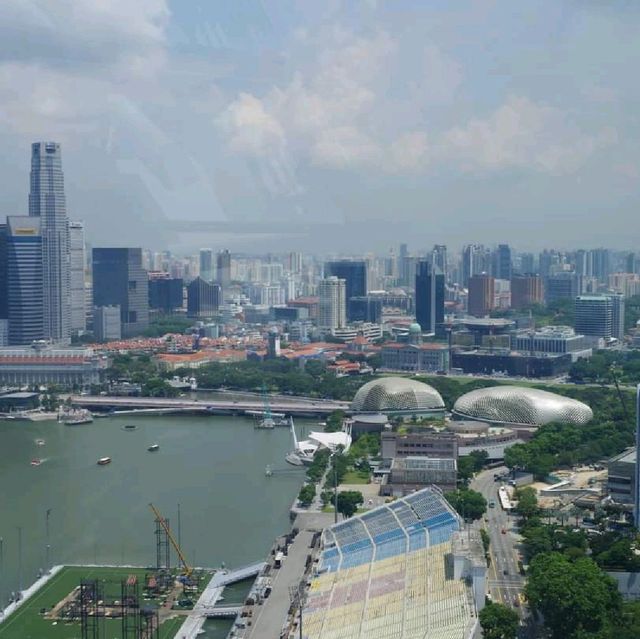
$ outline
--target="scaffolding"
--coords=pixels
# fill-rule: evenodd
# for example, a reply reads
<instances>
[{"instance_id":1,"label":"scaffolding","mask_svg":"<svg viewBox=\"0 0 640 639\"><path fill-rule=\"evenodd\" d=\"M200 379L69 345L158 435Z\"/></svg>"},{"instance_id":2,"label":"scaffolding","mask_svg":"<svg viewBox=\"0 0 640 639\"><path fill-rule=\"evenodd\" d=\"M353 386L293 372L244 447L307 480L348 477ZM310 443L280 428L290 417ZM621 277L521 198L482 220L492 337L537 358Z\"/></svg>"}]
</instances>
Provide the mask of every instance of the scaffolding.
<instances>
[{"instance_id":1,"label":"scaffolding","mask_svg":"<svg viewBox=\"0 0 640 639\"><path fill-rule=\"evenodd\" d=\"M104 607L102 586L98 579L93 580L82 580L80 584L79 596L81 629L81 639L104 639Z\"/></svg>"},{"instance_id":2,"label":"scaffolding","mask_svg":"<svg viewBox=\"0 0 640 639\"><path fill-rule=\"evenodd\" d=\"M169 524L169 519L164 520L166 526L163 526L163 522L160 517L156 517L155 521L156 527L155 531L156 541L156 569L159 571L163 570L170 571L170 552L171 544L168 532Z\"/></svg>"},{"instance_id":3,"label":"scaffolding","mask_svg":"<svg viewBox=\"0 0 640 639\"><path fill-rule=\"evenodd\" d=\"M131 575L121 581L121 603L122 625L122 635L121 639L139 639L141 636L140 611L139 587L137 578Z\"/></svg>"}]
</instances>

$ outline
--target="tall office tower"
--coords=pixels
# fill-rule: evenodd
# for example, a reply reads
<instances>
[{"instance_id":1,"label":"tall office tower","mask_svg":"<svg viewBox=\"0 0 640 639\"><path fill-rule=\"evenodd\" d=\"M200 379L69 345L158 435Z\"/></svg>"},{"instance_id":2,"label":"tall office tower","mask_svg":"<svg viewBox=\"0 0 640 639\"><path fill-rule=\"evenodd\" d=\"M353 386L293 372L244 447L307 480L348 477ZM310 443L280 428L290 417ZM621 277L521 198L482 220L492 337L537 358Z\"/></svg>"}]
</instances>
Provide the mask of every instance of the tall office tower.
<instances>
[{"instance_id":1,"label":"tall office tower","mask_svg":"<svg viewBox=\"0 0 640 639\"><path fill-rule=\"evenodd\" d=\"M593 270L593 276L597 278L600 281L606 281L611 271L610 264L610 250L603 248L590 250L592 256Z\"/></svg>"},{"instance_id":2,"label":"tall office tower","mask_svg":"<svg viewBox=\"0 0 640 639\"><path fill-rule=\"evenodd\" d=\"M592 277L593 274L592 252L581 249L575 252L574 259L576 274L582 277Z\"/></svg>"},{"instance_id":3,"label":"tall office tower","mask_svg":"<svg viewBox=\"0 0 640 639\"><path fill-rule=\"evenodd\" d=\"M368 291L367 284L367 263L363 260L338 260L326 262L324 266L324 272L326 278L333 276L345 280L345 286L346 304L353 297L359 297L366 296Z\"/></svg>"},{"instance_id":4,"label":"tall office tower","mask_svg":"<svg viewBox=\"0 0 640 639\"><path fill-rule=\"evenodd\" d=\"M166 313L170 313L183 307L184 289L184 284L182 278L170 278L167 273L149 275L149 307Z\"/></svg>"},{"instance_id":5,"label":"tall office tower","mask_svg":"<svg viewBox=\"0 0 640 639\"><path fill-rule=\"evenodd\" d=\"M287 259L287 270L291 273L298 274L302 272L303 259L302 253L298 252L290 252Z\"/></svg>"},{"instance_id":6,"label":"tall office tower","mask_svg":"<svg viewBox=\"0 0 640 639\"><path fill-rule=\"evenodd\" d=\"M199 272L202 279L208 282L212 281L214 276L213 269L213 250L209 248L202 248L199 252L199 256L200 268Z\"/></svg>"},{"instance_id":7,"label":"tall office tower","mask_svg":"<svg viewBox=\"0 0 640 639\"><path fill-rule=\"evenodd\" d=\"M220 285L207 282L199 277L192 281L187 287L187 313L189 317L200 318L210 318L218 311L221 300L221 289Z\"/></svg>"},{"instance_id":8,"label":"tall office tower","mask_svg":"<svg viewBox=\"0 0 640 639\"><path fill-rule=\"evenodd\" d=\"M408 286L412 284L414 274L412 264L412 258L409 254L408 249L408 245L405 243L400 244L397 266L397 269L399 284L403 286Z\"/></svg>"},{"instance_id":9,"label":"tall office tower","mask_svg":"<svg viewBox=\"0 0 640 639\"><path fill-rule=\"evenodd\" d=\"M513 309L520 310L535 304L539 304L543 303L543 292L542 279L536 275L524 274L526 275L513 275L511 279L511 306Z\"/></svg>"},{"instance_id":10,"label":"tall office tower","mask_svg":"<svg viewBox=\"0 0 640 639\"><path fill-rule=\"evenodd\" d=\"M66 210L60 145L53 142L37 142L32 145L29 203L29 216L40 217L41 225L43 268L43 296L44 330L45 338L58 342L67 342L70 337L71 318L70 287L70 254L69 223Z\"/></svg>"},{"instance_id":11,"label":"tall office tower","mask_svg":"<svg viewBox=\"0 0 640 639\"><path fill-rule=\"evenodd\" d=\"M575 302L575 330L577 334L599 337L610 339L613 333L613 306L612 299L607 296L577 296Z\"/></svg>"},{"instance_id":12,"label":"tall office tower","mask_svg":"<svg viewBox=\"0 0 640 639\"><path fill-rule=\"evenodd\" d=\"M0 224L0 346L8 346L8 294L7 287L8 283L7 262L7 224Z\"/></svg>"},{"instance_id":13,"label":"tall office tower","mask_svg":"<svg viewBox=\"0 0 640 639\"><path fill-rule=\"evenodd\" d=\"M471 244L463 247L462 264L462 275L463 279L462 284L464 287L468 287L470 278L475 275L485 272L490 273L490 265L486 265L485 250L482 245Z\"/></svg>"},{"instance_id":14,"label":"tall office tower","mask_svg":"<svg viewBox=\"0 0 640 639\"><path fill-rule=\"evenodd\" d=\"M217 254L217 276L216 278L218 282L223 288L228 287L231 282L231 256L229 250L225 249Z\"/></svg>"},{"instance_id":15,"label":"tall office tower","mask_svg":"<svg viewBox=\"0 0 640 639\"><path fill-rule=\"evenodd\" d=\"M506 244L499 244L493 255L493 276L498 279L509 280L511 279L512 271L512 259L510 246Z\"/></svg>"},{"instance_id":16,"label":"tall office tower","mask_svg":"<svg viewBox=\"0 0 640 639\"><path fill-rule=\"evenodd\" d=\"M625 300L623 295L619 294L613 294L609 296L612 303L612 337L613 337L621 341L624 339L625 309Z\"/></svg>"},{"instance_id":17,"label":"tall office tower","mask_svg":"<svg viewBox=\"0 0 640 639\"><path fill-rule=\"evenodd\" d=\"M114 306L95 307L93 314L93 328L94 338L99 342L103 342L111 340L120 340L122 336L121 329L121 313L119 305L112 305Z\"/></svg>"},{"instance_id":18,"label":"tall office tower","mask_svg":"<svg viewBox=\"0 0 640 639\"><path fill-rule=\"evenodd\" d=\"M439 245L435 244L432 251L433 264L439 272L443 274L445 282L448 281L447 249L446 245Z\"/></svg>"},{"instance_id":19,"label":"tall office tower","mask_svg":"<svg viewBox=\"0 0 640 639\"><path fill-rule=\"evenodd\" d=\"M44 327L43 274L41 219L37 217L17 216L8 216L7 221L7 241L6 245L7 267L7 292L9 331L8 339L9 345L25 345L45 337Z\"/></svg>"},{"instance_id":20,"label":"tall office tower","mask_svg":"<svg viewBox=\"0 0 640 639\"><path fill-rule=\"evenodd\" d=\"M635 274L638 270L638 265L636 253L630 252L627 256L625 262L625 272Z\"/></svg>"},{"instance_id":21,"label":"tall office tower","mask_svg":"<svg viewBox=\"0 0 640 639\"><path fill-rule=\"evenodd\" d=\"M535 258L533 253L521 253L520 256L520 267L519 272L525 274L534 273L536 272L535 265Z\"/></svg>"},{"instance_id":22,"label":"tall office tower","mask_svg":"<svg viewBox=\"0 0 640 639\"><path fill-rule=\"evenodd\" d=\"M85 265L86 261L85 244L84 223L79 221L69 222L70 254L70 329L72 333L80 334L86 331L85 279Z\"/></svg>"},{"instance_id":23,"label":"tall office tower","mask_svg":"<svg viewBox=\"0 0 640 639\"><path fill-rule=\"evenodd\" d=\"M560 273L547 277L545 285L545 294L546 302L549 303L564 299L575 299L581 292L581 278L576 273L570 272L565 273Z\"/></svg>"},{"instance_id":24,"label":"tall office tower","mask_svg":"<svg viewBox=\"0 0 640 639\"><path fill-rule=\"evenodd\" d=\"M148 274L142 267L142 252L140 248L94 248L92 252L93 274L93 305L99 307L116 305L120 306L122 329L122 336L126 338L141 334L149 326Z\"/></svg>"},{"instance_id":25,"label":"tall office tower","mask_svg":"<svg viewBox=\"0 0 640 639\"><path fill-rule=\"evenodd\" d=\"M469 280L468 297L468 312L475 317L483 317L489 313L494 307L495 291L495 281L493 277L485 274L471 276Z\"/></svg>"},{"instance_id":26,"label":"tall office tower","mask_svg":"<svg viewBox=\"0 0 640 639\"><path fill-rule=\"evenodd\" d=\"M415 298L416 320L423 332L435 333L437 326L444 323L445 279L443 273L428 260L420 260L418 264L415 279Z\"/></svg>"},{"instance_id":27,"label":"tall office tower","mask_svg":"<svg viewBox=\"0 0 640 639\"><path fill-rule=\"evenodd\" d=\"M329 276L319 281L318 288L319 303L318 310L318 326L321 330L332 331L338 328L346 327L346 280L333 276Z\"/></svg>"}]
</instances>

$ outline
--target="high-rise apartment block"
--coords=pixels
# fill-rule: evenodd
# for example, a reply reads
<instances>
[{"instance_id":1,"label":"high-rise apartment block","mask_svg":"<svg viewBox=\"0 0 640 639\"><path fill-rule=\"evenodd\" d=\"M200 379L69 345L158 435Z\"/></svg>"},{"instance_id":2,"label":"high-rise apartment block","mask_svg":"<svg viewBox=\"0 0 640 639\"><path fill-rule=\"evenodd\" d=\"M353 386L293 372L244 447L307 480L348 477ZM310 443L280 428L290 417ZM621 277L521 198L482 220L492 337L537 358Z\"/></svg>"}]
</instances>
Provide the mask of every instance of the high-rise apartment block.
<instances>
[{"instance_id":1,"label":"high-rise apartment block","mask_svg":"<svg viewBox=\"0 0 640 639\"><path fill-rule=\"evenodd\" d=\"M418 263L415 281L415 298L416 320L423 332L434 333L437 326L444 323L444 306L445 288L444 275L432 264L431 260L423 260Z\"/></svg>"},{"instance_id":2,"label":"high-rise apartment block","mask_svg":"<svg viewBox=\"0 0 640 639\"><path fill-rule=\"evenodd\" d=\"M332 331L346 326L346 284L345 280L334 276L330 276L320 280L318 287L319 302L318 317L318 326L321 330Z\"/></svg>"},{"instance_id":3,"label":"high-rise apartment block","mask_svg":"<svg viewBox=\"0 0 640 639\"><path fill-rule=\"evenodd\" d=\"M543 291L542 280L538 275L514 275L511 279L511 306L513 309L520 310L535 304L539 304L543 303Z\"/></svg>"},{"instance_id":4,"label":"high-rise apartment block","mask_svg":"<svg viewBox=\"0 0 640 639\"><path fill-rule=\"evenodd\" d=\"M353 297L365 297L368 291L367 282L367 263L363 260L338 260L326 262L324 267L325 277L336 277L345 281L345 293L347 302Z\"/></svg>"},{"instance_id":5,"label":"high-rise apartment block","mask_svg":"<svg viewBox=\"0 0 640 639\"><path fill-rule=\"evenodd\" d=\"M138 335L149 326L148 274L142 267L142 252L140 248L93 248L93 294L94 306L102 306L119 305L121 314L122 332L123 337L130 337Z\"/></svg>"},{"instance_id":6,"label":"high-rise apartment block","mask_svg":"<svg viewBox=\"0 0 640 639\"><path fill-rule=\"evenodd\" d=\"M69 221L67 216L62 167L60 145L53 142L35 142L32 146L29 203L29 216L41 218L40 232L42 237L43 315L45 338L59 342L69 341L71 328L70 259Z\"/></svg>"},{"instance_id":7,"label":"high-rise apartment block","mask_svg":"<svg viewBox=\"0 0 640 639\"><path fill-rule=\"evenodd\" d=\"M468 312L475 317L483 317L488 314L494 309L495 291L495 282L494 278L485 274L480 275L475 275L469 278L468 297Z\"/></svg>"}]
</instances>

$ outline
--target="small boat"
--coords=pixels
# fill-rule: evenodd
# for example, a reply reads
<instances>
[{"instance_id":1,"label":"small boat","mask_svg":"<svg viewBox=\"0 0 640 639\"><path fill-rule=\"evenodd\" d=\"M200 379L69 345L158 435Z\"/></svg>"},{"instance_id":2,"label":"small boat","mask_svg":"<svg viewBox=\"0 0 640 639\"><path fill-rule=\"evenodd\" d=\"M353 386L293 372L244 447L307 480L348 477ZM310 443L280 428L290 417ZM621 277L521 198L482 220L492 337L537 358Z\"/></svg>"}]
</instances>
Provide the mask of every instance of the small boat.
<instances>
[{"instance_id":1,"label":"small boat","mask_svg":"<svg viewBox=\"0 0 640 639\"><path fill-rule=\"evenodd\" d=\"M42 460L38 458L35 458L31 460L30 465L33 466L38 466L42 464Z\"/></svg>"},{"instance_id":2,"label":"small boat","mask_svg":"<svg viewBox=\"0 0 640 639\"><path fill-rule=\"evenodd\" d=\"M35 442L37 446L44 446L46 442L45 441L44 439L36 439L36 442Z\"/></svg>"},{"instance_id":3,"label":"small boat","mask_svg":"<svg viewBox=\"0 0 640 639\"><path fill-rule=\"evenodd\" d=\"M265 469L265 476L267 477L271 477L273 474L273 470L270 465L267 465Z\"/></svg>"},{"instance_id":4,"label":"small boat","mask_svg":"<svg viewBox=\"0 0 640 639\"><path fill-rule=\"evenodd\" d=\"M111 463L112 459L111 458L107 456L108 457L103 457L98 460L97 463L99 465L106 465L110 463Z\"/></svg>"},{"instance_id":5,"label":"small boat","mask_svg":"<svg viewBox=\"0 0 640 639\"><path fill-rule=\"evenodd\" d=\"M265 417L254 424L255 429L266 429L270 430L275 428L275 421L270 417Z\"/></svg>"},{"instance_id":6,"label":"small boat","mask_svg":"<svg viewBox=\"0 0 640 639\"><path fill-rule=\"evenodd\" d=\"M155 452L159 450L159 444L156 443L149 446L147 449L150 452Z\"/></svg>"},{"instance_id":7,"label":"small boat","mask_svg":"<svg viewBox=\"0 0 640 639\"><path fill-rule=\"evenodd\" d=\"M124 426L124 430L131 431L138 429L136 428L138 427L134 424L128 424Z\"/></svg>"}]
</instances>

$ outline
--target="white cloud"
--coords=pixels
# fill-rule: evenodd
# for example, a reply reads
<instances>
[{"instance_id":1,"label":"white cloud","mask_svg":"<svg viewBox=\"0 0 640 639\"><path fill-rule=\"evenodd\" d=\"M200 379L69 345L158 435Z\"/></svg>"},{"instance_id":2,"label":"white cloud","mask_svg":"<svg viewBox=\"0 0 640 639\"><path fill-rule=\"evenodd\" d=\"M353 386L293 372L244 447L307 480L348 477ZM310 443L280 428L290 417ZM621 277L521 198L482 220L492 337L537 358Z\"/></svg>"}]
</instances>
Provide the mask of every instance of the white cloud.
<instances>
[{"instance_id":1,"label":"white cloud","mask_svg":"<svg viewBox=\"0 0 640 639\"><path fill-rule=\"evenodd\" d=\"M553 107L538 104L525 97L511 95L501 106L485 119L475 118L463 125L451 129L442 136L441 149L444 158L465 170L497 170L507 168L528 168L547 173L556 174L573 171L585 162L596 149L611 142L614 134L608 130L592 134L583 133L572 121L568 113Z\"/></svg>"},{"instance_id":2,"label":"white cloud","mask_svg":"<svg viewBox=\"0 0 640 639\"><path fill-rule=\"evenodd\" d=\"M311 149L311 157L317 164L327 166L331 168L348 168L370 164L375 165L381 161L382 151L378 145L366 135L355 127L343 126L330 129L322 129L318 134Z\"/></svg>"}]
</instances>

